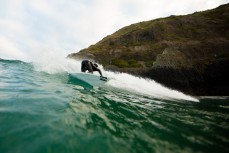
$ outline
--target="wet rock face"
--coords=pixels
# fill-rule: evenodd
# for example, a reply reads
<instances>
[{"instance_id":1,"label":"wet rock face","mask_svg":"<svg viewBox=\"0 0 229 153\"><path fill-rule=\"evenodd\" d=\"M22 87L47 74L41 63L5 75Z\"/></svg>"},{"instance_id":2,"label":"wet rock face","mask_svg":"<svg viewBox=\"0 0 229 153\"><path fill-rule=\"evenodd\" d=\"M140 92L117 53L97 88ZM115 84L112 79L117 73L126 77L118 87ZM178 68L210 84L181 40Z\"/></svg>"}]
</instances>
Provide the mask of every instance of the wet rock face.
<instances>
[{"instance_id":1,"label":"wet rock face","mask_svg":"<svg viewBox=\"0 0 229 153\"><path fill-rule=\"evenodd\" d=\"M152 69L146 73L145 72L145 76L147 76L156 81L159 82L168 87L182 91L186 93L192 94L195 95L201 93L201 94L204 93L200 90L203 90L204 85L204 81L202 76L198 72L193 69L176 69L163 67L159 67L161 68Z\"/></svg>"}]
</instances>

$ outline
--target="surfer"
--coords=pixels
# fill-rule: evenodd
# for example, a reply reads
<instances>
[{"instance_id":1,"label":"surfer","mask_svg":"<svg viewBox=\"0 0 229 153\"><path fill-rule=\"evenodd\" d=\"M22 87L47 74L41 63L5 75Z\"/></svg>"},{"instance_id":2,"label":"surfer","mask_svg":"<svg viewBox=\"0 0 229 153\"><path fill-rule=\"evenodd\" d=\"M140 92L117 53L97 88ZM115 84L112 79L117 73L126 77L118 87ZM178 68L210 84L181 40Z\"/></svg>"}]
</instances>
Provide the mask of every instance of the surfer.
<instances>
[{"instance_id":1,"label":"surfer","mask_svg":"<svg viewBox=\"0 0 229 153\"><path fill-rule=\"evenodd\" d=\"M89 71L89 73L93 73L93 71L98 71L101 77L102 75L102 73L100 69L99 69L97 64L92 62L89 60L83 60L81 63L81 72L84 72Z\"/></svg>"}]
</instances>

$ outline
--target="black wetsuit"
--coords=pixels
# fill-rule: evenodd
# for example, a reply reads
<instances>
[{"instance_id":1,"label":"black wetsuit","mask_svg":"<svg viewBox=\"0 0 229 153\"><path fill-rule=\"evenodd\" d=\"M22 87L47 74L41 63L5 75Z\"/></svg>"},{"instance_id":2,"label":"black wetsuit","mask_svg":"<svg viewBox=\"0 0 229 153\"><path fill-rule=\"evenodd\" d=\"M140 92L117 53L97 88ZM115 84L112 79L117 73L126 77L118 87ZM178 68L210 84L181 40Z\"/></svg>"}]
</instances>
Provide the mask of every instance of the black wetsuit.
<instances>
[{"instance_id":1,"label":"black wetsuit","mask_svg":"<svg viewBox=\"0 0 229 153\"><path fill-rule=\"evenodd\" d=\"M91 61L87 60L83 60L81 64L81 72L86 72L87 70L91 73L93 73L93 71L98 71L102 77L102 74L99 68L96 67L95 64L94 65Z\"/></svg>"}]
</instances>

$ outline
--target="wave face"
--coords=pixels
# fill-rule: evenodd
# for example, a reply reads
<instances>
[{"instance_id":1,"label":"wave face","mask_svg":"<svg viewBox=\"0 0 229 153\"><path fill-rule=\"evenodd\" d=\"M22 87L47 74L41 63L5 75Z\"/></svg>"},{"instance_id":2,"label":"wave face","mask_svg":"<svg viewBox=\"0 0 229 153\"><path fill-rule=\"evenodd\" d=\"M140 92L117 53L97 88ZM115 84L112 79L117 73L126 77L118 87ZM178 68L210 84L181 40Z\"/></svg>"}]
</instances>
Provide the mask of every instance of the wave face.
<instances>
[{"instance_id":1,"label":"wave face","mask_svg":"<svg viewBox=\"0 0 229 153\"><path fill-rule=\"evenodd\" d=\"M228 120L229 116L228 112L229 106L227 97L202 97L198 99L185 95L183 93L169 89L151 80L147 80L122 73L116 73L103 71L103 73L111 79L108 83L101 87L91 88L76 79L72 79L68 73L80 72L80 61L75 61L58 58L54 60L41 59L38 62L28 63L16 60L0 60L0 153L17 152L21 153L26 152L61 152L102 152L100 153L133 152L139 153L146 152L225 152L229 150L228 144L229 140L227 136L229 124Z\"/></svg>"}]
</instances>

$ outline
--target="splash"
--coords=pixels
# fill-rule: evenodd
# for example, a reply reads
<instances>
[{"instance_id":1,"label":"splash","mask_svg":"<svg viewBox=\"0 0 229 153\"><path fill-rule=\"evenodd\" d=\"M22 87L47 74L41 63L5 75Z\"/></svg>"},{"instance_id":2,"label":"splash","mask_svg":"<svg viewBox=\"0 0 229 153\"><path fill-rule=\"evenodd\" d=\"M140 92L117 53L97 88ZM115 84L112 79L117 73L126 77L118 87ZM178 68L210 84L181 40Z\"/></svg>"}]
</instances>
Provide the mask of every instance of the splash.
<instances>
[{"instance_id":1,"label":"splash","mask_svg":"<svg viewBox=\"0 0 229 153\"><path fill-rule=\"evenodd\" d=\"M54 52L49 51L44 54L36 55L35 54L36 58L32 60L36 71L43 71L52 74L64 72L73 73L80 72L80 61L75 60L66 58L64 58L64 55L55 54Z\"/></svg>"},{"instance_id":2,"label":"splash","mask_svg":"<svg viewBox=\"0 0 229 153\"><path fill-rule=\"evenodd\" d=\"M190 96L184 94L178 91L167 88L158 83L153 80L146 79L133 76L129 74L123 73L116 73L108 71L105 71L102 66L103 65L99 65L104 75L111 79L107 84L116 88L118 88L133 92L135 92L159 98L165 99L169 99L186 100L191 101L198 102L198 99L196 99ZM57 55L52 52L50 52L45 54L45 56L41 56L39 59L34 62L34 66L37 71L44 71L51 74L64 72L73 73L77 73L81 71L81 61L73 60L74 59L63 58L64 56ZM93 74L98 75L96 71L95 73Z\"/></svg>"},{"instance_id":3,"label":"splash","mask_svg":"<svg viewBox=\"0 0 229 153\"><path fill-rule=\"evenodd\" d=\"M148 95L159 98L166 99L189 100L188 101L200 102L199 101L199 100L192 97L184 94L181 92L167 88L158 83L153 80L137 77L124 73L105 72L105 73L109 78L113 78L107 83L110 85L119 88L123 89L140 93Z\"/></svg>"}]
</instances>

